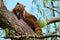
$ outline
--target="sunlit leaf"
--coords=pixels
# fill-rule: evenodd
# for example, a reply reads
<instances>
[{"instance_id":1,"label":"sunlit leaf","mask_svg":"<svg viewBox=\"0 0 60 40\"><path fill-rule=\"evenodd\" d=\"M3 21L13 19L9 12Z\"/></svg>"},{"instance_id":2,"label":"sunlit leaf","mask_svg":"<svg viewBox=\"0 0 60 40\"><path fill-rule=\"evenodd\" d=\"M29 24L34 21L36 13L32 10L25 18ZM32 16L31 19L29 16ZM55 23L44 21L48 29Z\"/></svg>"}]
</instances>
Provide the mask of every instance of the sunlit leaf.
<instances>
[{"instance_id":1,"label":"sunlit leaf","mask_svg":"<svg viewBox=\"0 0 60 40\"><path fill-rule=\"evenodd\" d=\"M40 7L36 9L40 12L40 14L44 16L44 12L42 8Z\"/></svg>"},{"instance_id":2,"label":"sunlit leaf","mask_svg":"<svg viewBox=\"0 0 60 40\"><path fill-rule=\"evenodd\" d=\"M5 30L7 36L9 32L9 29L7 28Z\"/></svg>"},{"instance_id":3,"label":"sunlit leaf","mask_svg":"<svg viewBox=\"0 0 60 40\"><path fill-rule=\"evenodd\" d=\"M54 2L56 0L51 0L51 2Z\"/></svg>"},{"instance_id":4,"label":"sunlit leaf","mask_svg":"<svg viewBox=\"0 0 60 40\"><path fill-rule=\"evenodd\" d=\"M36 20L39 22L40 26L45 27L43 26L47 26L47 24L46 20Z\"/></svg>"},{"instance_id":5,"label":"sunlit leaf","mask_svg":"<svg viewBox=\"0 0 60 40\"><path fill-rule=\"evenodd\" d=\"M42 27L47 25L47 24L46 20L42 20L41 23L42 23Z\"/></svg>"},{"instance_id":6,"label":"sunlit leaf","mask_svg":"<svg viewBox=\"0 0 60 40\"><path fill-rule=\"evenodd\" d=\"M4 37L6 37L6 31L4 29Z\"/></svg>"},{"instance_id":7,"label":"sunlit leaf","mask_svg":"<svg viewBox=\"0 0 60 40\"><path fill-rule=\"evenodd\" d=\"M15 34L15 32L12 28L12 30L10 30L10 34Z\"/></svg>"},{"instance_id":8,"label":"sunlit leaf","mask_svg":"<svg viewBox=\"0 0 60 40\"><path fill-rule=\"evenodd\" d=\"M44 7L46 7L47 1L48 0L45 0L43 1Z\"/></svg>"}]
</instances>

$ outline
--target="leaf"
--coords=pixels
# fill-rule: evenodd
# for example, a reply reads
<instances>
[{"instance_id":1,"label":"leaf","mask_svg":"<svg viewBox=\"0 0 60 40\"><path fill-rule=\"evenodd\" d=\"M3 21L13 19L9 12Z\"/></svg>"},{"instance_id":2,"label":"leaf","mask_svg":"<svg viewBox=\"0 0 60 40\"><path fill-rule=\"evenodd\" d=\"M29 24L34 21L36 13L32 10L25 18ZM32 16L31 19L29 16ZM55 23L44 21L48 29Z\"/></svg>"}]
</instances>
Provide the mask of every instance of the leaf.
<instances>
[{"instance_id":1,"label":"leaf","mask_svg":"<svg viewBox=\"0 0 60 40\"><path fill-rule=\"evenodd\" d=\"M12 28L10 31L10 34L15 34L15 32Z\"/></svg>"},{"instance_id":2,"label":"leaf","mask_svg":"<svg viewBox=\"0 0 60 40\"><path fill-rule=\"evenodd\" d=\"M6 37L6 31L4 29L4 37Z\"/></svg>"},{"instance_id":3,"label":"leaf","mask_svg":"<svg viewBox=\"0 0 60 40\"><path fill-rule=\"evenodd\" d=\"M42 8L40 7L36 9L40 12L40 14L44 16L44 12Z\"/></svg>"},{"instance_id":4,"label":"leaf","mask_svg":"<svg viewBox=\"0 0 60 40\"><path fill-rule=\"evenodd\" d=\"M7 27L5 30L6 35L8 35L9 31L9 29Z\"/></svg>"},{"instance_id":5,"label":"leaf","mask_svg":"<svg viewBox=\"0 0 60 40\"><path fill-rule=\"evenodd\" d=\"M42 20L42 22L41 20L42 26L46 26L47 24L46 20Z\"/></svg>"},{"instance_id":6,"label":"leaf","mask_svg":"<svg viewBox=\"0 0 60 40\"><path fill-rule=\"evenodd\" d=\"M46 7L47 1L48 0L45 0L43 1L44 7Z\"/></svg>"},{"instance_id":7,"label":"leaf","mask_svg":"<svg viewBox=\"0 0 60 40\"><path fill-rule=\"evenodd\" d=\"M56 0L51 0L51 2L54 2Z\"/></svg>"}]
</instances>

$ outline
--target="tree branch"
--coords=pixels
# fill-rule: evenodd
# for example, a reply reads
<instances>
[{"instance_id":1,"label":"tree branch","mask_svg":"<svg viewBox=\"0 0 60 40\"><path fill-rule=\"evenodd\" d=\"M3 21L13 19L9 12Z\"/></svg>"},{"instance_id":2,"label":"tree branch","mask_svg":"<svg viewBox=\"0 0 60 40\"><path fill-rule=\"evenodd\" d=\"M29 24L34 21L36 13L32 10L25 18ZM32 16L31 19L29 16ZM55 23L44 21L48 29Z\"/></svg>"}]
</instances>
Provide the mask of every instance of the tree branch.
<instances>
[{"instance_id":1,"label":"tree branch","mask_svg":"<svg viewBox=\"0 0 60 40\"><path fill-rule=\"evenodd\" d=\"M60 22L60 16L55 16L57 17L48 18L47 20L47 24L58 22Z\"/></svg>"},{"instance_id":2,"label":"tree branch","mask_svg":"<svg viewBox=\"0 0 60 40\"><path fill-rule=\"evenodd\" d=\"M60 37L60 35L57 35L53 34L55 35L50 35L40 36L28 35L18 35L20 36L10 35L6 37L9 38L22 38L20 37L24 38L28 37L29 38L33 38L42 39L52 37Z\"/></svg>"},{"instance_id":3,"label":"tree branch","mask_svg":"<svg viewBox=\"0 0 60 40\"><path fill-rule=\"evenodd\" d=\"M50 7L45 7L51 10L53 10L57 12L58 13L60 13L60 12Z\"/></svg>"}]
</instances>

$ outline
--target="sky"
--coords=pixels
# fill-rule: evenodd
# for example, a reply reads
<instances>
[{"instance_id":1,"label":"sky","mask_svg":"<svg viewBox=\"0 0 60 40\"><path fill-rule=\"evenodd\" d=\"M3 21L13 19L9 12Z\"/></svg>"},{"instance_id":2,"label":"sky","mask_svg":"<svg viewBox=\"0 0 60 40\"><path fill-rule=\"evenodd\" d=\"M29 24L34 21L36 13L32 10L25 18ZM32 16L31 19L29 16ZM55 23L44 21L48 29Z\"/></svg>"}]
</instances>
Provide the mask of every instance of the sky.
<instances>
[{"instance_id":1,"label":"sky","mask_svg":"<svg viewBox=\"0 0 60 40\"><path fill-rule=\"evenodd\" d=\"M27 0L21 0L23 1L19 0L6 0L5 4L7 8L7 9L11 11L13 9L17 2L21 3L27 7L29 8L25 8L29 10L32 4L30 3L33 1ZM26 1L27 1L27 2L26 3ZM10 8L10 6L11 6L11 7Z\"/></svg>"}]
</instances>

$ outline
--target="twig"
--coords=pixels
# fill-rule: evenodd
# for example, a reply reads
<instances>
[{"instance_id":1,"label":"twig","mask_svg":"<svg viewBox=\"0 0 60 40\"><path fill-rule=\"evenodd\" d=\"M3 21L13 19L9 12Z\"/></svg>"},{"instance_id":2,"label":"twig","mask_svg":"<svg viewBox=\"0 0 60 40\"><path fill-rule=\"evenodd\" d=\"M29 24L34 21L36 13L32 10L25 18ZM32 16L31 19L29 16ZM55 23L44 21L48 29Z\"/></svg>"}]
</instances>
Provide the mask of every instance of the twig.
<instances>
[{"instance_id":1,"label":"twig","mask_svg":"<svg viewBox=\"0 0 60 40\"><path fill-rule=\"evenodd\" d=\"M60 12L59 12L56 10L50 7L45 7L51 10L53 10L57 12L58 13L60 13Z\"/></svg>"},{"instance_id":2,"label":"twig","mask_svg":"<svg viewBox=\"0 0 60 40\"><path fill-rule=\"evenodd\" d=\"M13 35L10 35L6 37L9 38L22 38L20 37L24 38L28 37L29 38L35 38L40 39L52 37L60 37L60 35L49 35L43 36L39 36L27 35L29 36L25 35L21 35L17 36Z\"/></svg>"}]
</instances>

